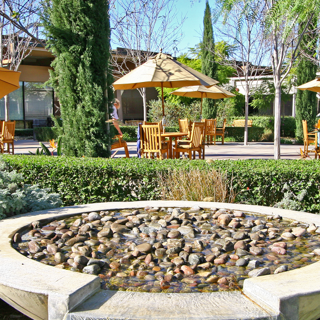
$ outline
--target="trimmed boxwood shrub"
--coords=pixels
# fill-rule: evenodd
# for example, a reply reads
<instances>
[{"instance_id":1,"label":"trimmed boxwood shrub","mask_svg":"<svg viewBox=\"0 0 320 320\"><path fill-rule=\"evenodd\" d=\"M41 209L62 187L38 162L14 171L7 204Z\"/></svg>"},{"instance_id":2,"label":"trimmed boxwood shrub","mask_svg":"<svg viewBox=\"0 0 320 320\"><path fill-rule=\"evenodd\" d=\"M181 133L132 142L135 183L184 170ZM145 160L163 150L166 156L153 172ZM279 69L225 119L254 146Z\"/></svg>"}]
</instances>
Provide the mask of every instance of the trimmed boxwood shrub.
<instances>
[{"instance_id":1,"label":"trimmed boxwood shrub","mask_svg":"<svg viewBox=\"0 0 320 320\"><path fill-rule=\"evenodd\" d=\"M244 140L244 128L242 127L226 127L225 130L225 137L228 137L237 142L243 142ZM264 133L264 128L258 127L249 127L248 130L248 141L261 141L262 137Z\"/></svg>"},{"instance_id":2,"label":"trimmed boxwood shrub","mask_svg":"<svg viewBox=\"0 0 320 320\"><path fill-rule=\"evenodd\" d=\"M273 132L274 128L274 117L272 116L249 116L249 120L253 120L252 126L255 127L259 127L264 128L266 134L269 131ZM295 130L296 126L295 122L295 118L288 116L284 116L286 117L281 117L281 136L284 137L295 137ZM238 119L244 119L244 117L233 117L228 120L227 124L228 126L232 126L233 120Z\"/></svg>"},{"instance_id":3,"label":"trimmed boxwood shrub","mask_svg":"<svg viewBox=\"0 0 320 320\"><path fill-rule=\"evenodd\" d=\"M34 131L36 140L41 141L47 141L47 142L52 139L56 139L58 138L57 129L54 127L37 127L33 129Z\"/></svg>"},{"instance_id":4,"label":"trimmed boxwood shrub","mask_svg":"<svg viewBox=\"0 0 320 320\"><path fill-rule=\"evenodd\" d=\"M263 134L273 132L274 126L274 117L260 116L250 116L249 119L253 121L253 126L249 128L249 134L248 141L262 141ZM232 127L233 119L245 119L242 117L234 117L228 120L226 129L226 133L225 137L228 137L230 141L243 142L244 140L244 129L240 127ZM58 139L55 127L38 127L34 128L35 132L35 136L38 141L48 141L51 139ZM295 118L286 116L281 118L281 137L295 137ZM137 141L137 126L120 126L123 136L126 141ZM179 127L166 127L166 131L171 132L179 131Z\"/></svg>"},{"instance_id":5,"label":"trimmed boxwood shrub","mask_svg":"<svg viewBox=\"0 0 320 320\"><path fill-rule=\"evenodd\" d=\"M27 129L15 129L15 136L25 136L23 137L29 136L33 136L33 129L31 128Z\"/></svg>"},{"instance_id":6,"label":"trimmed boxwood shrub","mask_svg":"<svg viewBox=\"0 0 320 320\"><path fill-rule=\"evenodd\" d=\"M31 129L31 136L33 133L33 129L35 133L36 140L41 141L47 141L47 142L52 139L57 139L57 131L55 127L36 127L38 128ZM123 134L124 140L129 141L136 141L137 139L137 126L120 126L121 130ZM179 127L166 127L166 131L171 132L179 131Z\"/></svg>"},{"instance_id":7,"label":"trimmed boxwood shrub","mask_svg":"<svg viewBox=\"0 0 320 320\"><path fill-rule=\"evenodd\" d=\"M161 191L159 187L159 176L173 169L180 169L198 168L203 171L214 168L226 173L229 186L236 194L236 202L240 203L269 206L273 206L282 201L289 191L293 195L305 194L302 198L298 197L299 205L303 211L320 213L320 166L318 161L314 160L307 161L301 160L231 160L209 161L195 160L191 161L185 160L169 160L161 161L133 158L104 159L55 157L22 155L5 155L4 158L12 168L23 174L26 183L38 184L44 188L49 188L54 192L59 192L65 205L80 204L97 202L151 200L161 200Z\"/></svg>"}]
</instances>

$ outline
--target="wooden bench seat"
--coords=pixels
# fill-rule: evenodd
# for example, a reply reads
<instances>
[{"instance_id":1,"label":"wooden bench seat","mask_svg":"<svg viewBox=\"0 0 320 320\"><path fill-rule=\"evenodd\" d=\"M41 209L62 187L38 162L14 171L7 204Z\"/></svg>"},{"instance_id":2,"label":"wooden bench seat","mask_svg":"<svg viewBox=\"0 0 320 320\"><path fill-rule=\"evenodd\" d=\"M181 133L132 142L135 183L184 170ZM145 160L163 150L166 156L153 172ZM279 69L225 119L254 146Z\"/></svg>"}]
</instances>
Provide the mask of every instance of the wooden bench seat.
<instances>
[{"instance_id":1,"label":"wooden bench seat","mask_svg":"<svg viewBox=\"0 0 320 320\"><path fill-rule=\"evenodd\" d=\"M243 119L237 119L239 120L234 120L232 126L235 127L245 127L245 120ZM252 127L252 124L253 120L248 120L248 127Z\"/></svg>"},{"instance_id":2,"label":"wooden bench seat","mask_svg":"<svg viewBox=\"0 0 320 320\"><path fill-rule=\"evenodd\" d=\"M129 153L126 141L124 141L120 135L117 135L113 138L116 140L111 146L111 150L117 149L120 148L124 148L126 156L126 158L129 158Z\"/></svg>"}]
</instances>

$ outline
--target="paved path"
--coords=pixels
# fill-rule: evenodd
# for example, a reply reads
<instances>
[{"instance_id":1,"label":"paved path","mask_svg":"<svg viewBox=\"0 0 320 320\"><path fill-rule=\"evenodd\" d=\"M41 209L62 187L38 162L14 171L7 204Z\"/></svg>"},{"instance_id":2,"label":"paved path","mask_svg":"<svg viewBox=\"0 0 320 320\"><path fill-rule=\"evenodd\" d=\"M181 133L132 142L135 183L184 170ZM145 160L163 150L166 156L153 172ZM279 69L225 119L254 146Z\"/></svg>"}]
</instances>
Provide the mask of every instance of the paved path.
<instances>
[{"instance_id":1,"label":"paved path","mask_svg":"<svg viewBox=\"0 0 320 320\"><path fill-rule=\"evenodd\" d=\"M206 155L206 159L231 159L235 160L240 159L273 159L274 149L273 143L269 142L252 142L245 146L241 143L237 142L228 142L223 145L219 143L215 145L206 146L205 151ZM34 140L19 140L15 142L15 154L29 154L29 150L34 153L39 146L39 142ZM300 145L281 145L281 159L300 159L300 148L304 147ZM128 146L130 157L137 157L136 148L136 142L128 142ZM123 149L118 149L118 151L114 157L117 158L126 156ZM44 144L48 147L48 142Z\"/></svg>"}]
</instances>

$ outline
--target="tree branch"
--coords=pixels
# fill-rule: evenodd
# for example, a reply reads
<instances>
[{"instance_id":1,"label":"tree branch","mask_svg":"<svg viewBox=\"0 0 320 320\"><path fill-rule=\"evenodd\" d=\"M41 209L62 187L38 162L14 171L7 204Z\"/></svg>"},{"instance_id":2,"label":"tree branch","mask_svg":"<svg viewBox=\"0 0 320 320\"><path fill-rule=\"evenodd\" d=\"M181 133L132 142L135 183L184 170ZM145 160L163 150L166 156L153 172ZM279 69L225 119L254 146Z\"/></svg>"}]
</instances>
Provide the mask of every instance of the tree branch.
<instances>
[{"instance_id":1,"label":"tree branch","mask_svg":"<svg viewBox=\"0 0 320 320\"><path fill-rule=\"evenodd\" d=\"M33 35L26 29L15 21L15 20L10 17L5 13L1 10L0 11L0 16L4 17L6 19L10 22L17 28L25 33L30 37L36 42L42 46L44 49L45 47L43 41L42 41Z\"/></svg>"}]
</instances>

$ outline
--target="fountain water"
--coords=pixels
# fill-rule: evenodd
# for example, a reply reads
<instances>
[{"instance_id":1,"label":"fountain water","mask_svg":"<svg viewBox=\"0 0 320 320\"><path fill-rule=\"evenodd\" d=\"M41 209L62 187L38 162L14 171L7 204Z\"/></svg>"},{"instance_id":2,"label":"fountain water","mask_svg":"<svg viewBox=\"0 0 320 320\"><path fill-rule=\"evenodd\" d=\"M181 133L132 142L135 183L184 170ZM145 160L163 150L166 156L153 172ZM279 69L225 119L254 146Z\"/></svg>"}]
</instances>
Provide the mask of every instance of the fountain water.
<instances>
[{"instance_id":1,"label":"fountain water","mask_svg":"<svg viewBox=\"0 0 320 320\"><path fill-rule=\"evenodd\" d=\"M64 217L93 211L142 208L147 206L158 207L176 207L183 208L197 206L204 208L223 208L248 212L254 212L267 215L280 215L285 218L297 220L309 225L320 226L320 218L316 215L272 208L232 204L203 202L163 201L149 202L111 203L103 203L63 208L28 214L0 221L0 297L7 302L34 319L147 319L289 319L317 319L320 315L319 297L320 293L319 262L302 268L275 275L246 279L243 286L243 291L200 293L155 293L100 290L100 279L96 276L73 272L44 265L36 261L27 258L13 249L11 243L12 236L22 228L27 228L32 222L45 220L50 221Z\"/></svg>"}]
</instances>

